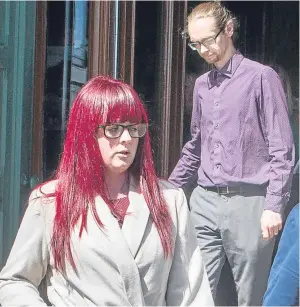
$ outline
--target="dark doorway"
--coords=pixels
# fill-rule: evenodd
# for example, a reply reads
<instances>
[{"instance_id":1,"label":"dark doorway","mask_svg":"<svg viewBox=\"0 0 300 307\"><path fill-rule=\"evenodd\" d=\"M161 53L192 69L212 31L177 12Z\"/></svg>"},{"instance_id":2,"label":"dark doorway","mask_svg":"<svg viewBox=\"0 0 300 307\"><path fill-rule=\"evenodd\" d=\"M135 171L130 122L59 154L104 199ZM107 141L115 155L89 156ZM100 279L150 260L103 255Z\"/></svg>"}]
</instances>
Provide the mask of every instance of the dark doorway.
<instances>
[{"instance_id":1,"label":"dark doorway","mask_svg":"<svg viewBox=\"0 0 300 307\"><path fill-rule=\"evenodd\" d=\"M62 151L62 146L66 129L66 124L70 106L71 106L76 94L87 79L87 47L88 1L82 1L74 2L66 1L55 1L51 2L47 2L47 28L46 51L45 89L44 120L43 157L43 175L44 179L49 179L53 174L57 167L60 155Z\"/></svg>"},{"instance_id":2,"label":"dark doorway","mask_svg":"<svg viewBox=\"0 0 300 307\"><path fill-rule=\"evenodd\" d=\"M157 147L160 142L159 137L159 124L156 114L158 107L158 103L156 99L157 95L157 72L159 56L158 58L159 44L159 14L161 7L160 1L136 1L135 44L135 61L134 65L135 69L134 78L134 87L147 107L149 117L150 125L149 129L153 147L154 149L154 159L157 160Z\"/></svg>"}]
</instances>

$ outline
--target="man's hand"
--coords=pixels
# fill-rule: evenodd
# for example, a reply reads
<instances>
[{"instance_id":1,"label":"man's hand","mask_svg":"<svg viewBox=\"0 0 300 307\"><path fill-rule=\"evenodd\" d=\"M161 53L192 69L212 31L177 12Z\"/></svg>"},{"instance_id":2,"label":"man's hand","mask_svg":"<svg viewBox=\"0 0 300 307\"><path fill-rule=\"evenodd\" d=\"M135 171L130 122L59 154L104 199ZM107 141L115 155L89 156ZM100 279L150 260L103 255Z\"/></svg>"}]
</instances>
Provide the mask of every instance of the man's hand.
<instances>
[{"instance_id":1,"label":"man's hand","mask_svg":"<svg viewBox=\"0 0 300 307\"><path fill-rule=\"evenodd\" d=\"M261 227L263 238L263 239L267 240L272 238L275 234L276 236L282 228L282 221L281 214L270 210L264 210L261 219Z\"/></svg>"}]
</instances>

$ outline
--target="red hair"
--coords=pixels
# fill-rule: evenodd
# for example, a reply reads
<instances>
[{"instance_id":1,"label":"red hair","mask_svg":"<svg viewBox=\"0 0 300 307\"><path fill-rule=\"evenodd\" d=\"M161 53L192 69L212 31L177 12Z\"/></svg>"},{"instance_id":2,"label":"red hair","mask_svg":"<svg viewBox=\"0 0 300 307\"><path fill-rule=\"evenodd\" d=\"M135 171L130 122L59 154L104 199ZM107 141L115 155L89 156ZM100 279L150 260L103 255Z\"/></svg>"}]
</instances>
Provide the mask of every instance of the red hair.
<instances>
[{"instance_id":1,"label":"red hair","mask_svg":"<svg viewBox=\"0 0 300 307\"><path fill-rule=\"evenodd\" d=\"M95 196L100 195L106 203L110 204L105 184L103 160L95 136L96 128L102 124L119 122L148 123L148 117L144 106L133 88L121 81L115 80L108 77L99 76L90 80L79 92L73 104L69 117L63 152L56 175L58 181L55 192L56 202L56 212L54 220L51 247L54 258L55 268L64 270L67 259L75 270L75 263L72 256L70 241L71 234L76 223L81 222L79 238L87 225L87 212L90 207L99 225L102 228L101 218L97 213L95 206ZM172 253L171 226L171 218L165 201L160 190L154 167L148 130L146 135L140 139L135 159L129 170L130 174L136 179L147 203L152 220L158 231L163 249L166 257Z\"/></svg>"}]
</instances>

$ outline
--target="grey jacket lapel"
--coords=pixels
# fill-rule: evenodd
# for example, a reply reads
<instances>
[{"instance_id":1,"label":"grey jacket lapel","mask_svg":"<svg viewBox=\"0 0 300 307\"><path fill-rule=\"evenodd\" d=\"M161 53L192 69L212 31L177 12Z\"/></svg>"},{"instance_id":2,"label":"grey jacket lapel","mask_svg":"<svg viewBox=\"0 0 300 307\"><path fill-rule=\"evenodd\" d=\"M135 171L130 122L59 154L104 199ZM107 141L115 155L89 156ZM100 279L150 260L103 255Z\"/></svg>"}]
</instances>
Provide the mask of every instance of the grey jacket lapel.
<instances>
[{"instance_id":1,"label":"grey jacket lapel","mask_svg":"<svg viewBox=\"0 0 300 307\"><path fill-rule=\"evenodd\" d=\"M132 179L130 184L129 199L130 203L123 223L122 232L126 240L130 250L133 257L135 257L141 244L148 221L149 217L149 210L145 200L142 194L137 192L137 186Z\"/></svg>"},{"instance_id":2,"label":"grey jacket lapel","mask_svg":"<svg viewBox=\"0 0 300 307\"><path fill-rule=\"evenodd\" d=\"M140 278L139 272L137 266L133 257L129 249L126 241L121 230L117 221L113 216L110 211L108 207L101 197L96 197L96 205L99 216L104 225L104 230L109 235L109 239L112 243L112 249L111 254L118 268L119 272L122 277L123 282L127 297L132 306L144 306L144 301Z\"/></svg>"}]
</instances>

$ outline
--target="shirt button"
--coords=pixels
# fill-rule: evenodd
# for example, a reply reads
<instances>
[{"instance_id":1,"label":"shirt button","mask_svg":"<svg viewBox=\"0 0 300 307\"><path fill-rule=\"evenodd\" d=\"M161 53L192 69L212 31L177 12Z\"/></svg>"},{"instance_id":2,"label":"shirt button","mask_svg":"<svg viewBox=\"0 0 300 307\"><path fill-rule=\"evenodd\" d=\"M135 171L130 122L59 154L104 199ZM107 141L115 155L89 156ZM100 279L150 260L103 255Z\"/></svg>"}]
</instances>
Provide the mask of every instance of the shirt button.
<instances>
[{"instance_id":1,"label":"shirt button","mask_svg":"<svg viewBox=\"0 0 300 307\"><path fill-rule=\"evenodd\" d=\"M215 125L215 128L218 128L219 126L219 124L217 122Z\"/></svg>"},{"instance_id":2,"label":"shirt button","mask_svg":"<svg viewBox=\"0 0 300 307\"><path fill-rule=\"evenodd\" d=\"M218 106L220 104L217 102L215 102L215 106Z\"/></svg>"},{"instance_id":3,"label":"shirt button","mask_svg":"<svg viewBox=\"0 0 300 307\"><path fill-rule=\"evenodd\" d=\"M217 169L220 169L221 165L219 164L216 165Z\"/></svg>"},{"instance_id":4,"label":"shirt button","mask_svg":"<svg viewBox=\"0 0 300 307\"><path fill-rule=\"evenodd\" d=\"M217 142L215 145L215 148L218 148L219 146L219 144Z\"/></svg>"}]
</instances>

